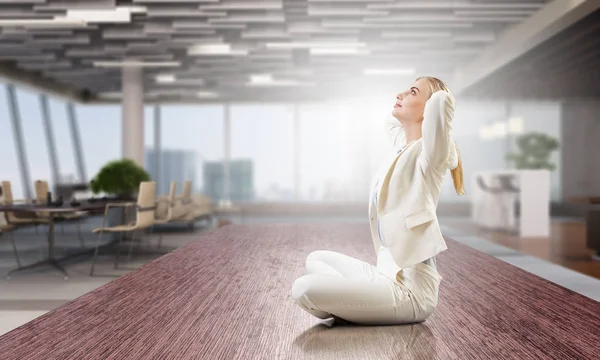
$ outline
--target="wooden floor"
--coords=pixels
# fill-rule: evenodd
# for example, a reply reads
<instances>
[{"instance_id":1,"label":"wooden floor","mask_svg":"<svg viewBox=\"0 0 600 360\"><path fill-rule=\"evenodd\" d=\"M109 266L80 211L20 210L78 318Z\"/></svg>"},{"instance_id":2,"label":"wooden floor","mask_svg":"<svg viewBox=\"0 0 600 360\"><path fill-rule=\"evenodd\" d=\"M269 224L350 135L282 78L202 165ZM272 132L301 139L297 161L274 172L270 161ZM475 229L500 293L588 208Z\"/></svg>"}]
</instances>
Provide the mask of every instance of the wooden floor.
<instances>
[{"instance_id":1,"label":"wooden floor","mask_svg":"<svg viewBox=\"0 0 600 360\"><path fill-rule=\"evenodd\" d=\"M586 247L586 230L584 222L563 220L556 220L551 223L551 236L546 238L522 238L516 235L502 232L481 230L468 220L447 220L446 224L453 227L490 240L501 245L514 249L526 254L540 258L595 278L600 279L600 261L595 261L591 259L593 251Z\"/></svg>"},{"instance_id":2,"label":"wooden floor","mask_svg":"<svg viewBox=\"0 0 600 360\"><path fill-rule=\"evenodd\" d=\"M291 288L294 281L305 274L305 258L314 250L333 250L374 264L375 259L368 227L364 224L326 224L231 225L209 232L195 241L66 304L0 337L1 360L41 359L48 360L79 359L252 360L368 360L407 359L448 360L488 359L523 360L555 359L566 360L595 360L600 352L600 303L448 238L448 250L439 255L438 266L443 278L438 305L433 315L424 322L402 326L364 326L340 325L329 328L296 305L291 298Z\"/></svg>"}]
</instances>

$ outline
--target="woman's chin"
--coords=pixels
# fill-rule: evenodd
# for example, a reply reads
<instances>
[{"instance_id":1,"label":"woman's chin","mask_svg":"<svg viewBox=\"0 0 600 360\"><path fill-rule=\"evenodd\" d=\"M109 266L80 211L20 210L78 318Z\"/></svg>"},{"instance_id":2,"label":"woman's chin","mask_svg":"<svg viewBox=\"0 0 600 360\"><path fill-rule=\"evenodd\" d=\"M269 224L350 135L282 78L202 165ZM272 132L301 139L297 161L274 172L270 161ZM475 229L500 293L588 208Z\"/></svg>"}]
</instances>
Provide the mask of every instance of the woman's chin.
<instances>
[{"instance_id":1,"label":"woman's chin","mask_svg":"<svg viewBox=\"0 0 600 360\"><path fill-rule=\"evenodd\" d=\"M400 108L394 108L391 113L391 115L397 119L400 119L401 113Z\"/></svg>"}]
</instances>

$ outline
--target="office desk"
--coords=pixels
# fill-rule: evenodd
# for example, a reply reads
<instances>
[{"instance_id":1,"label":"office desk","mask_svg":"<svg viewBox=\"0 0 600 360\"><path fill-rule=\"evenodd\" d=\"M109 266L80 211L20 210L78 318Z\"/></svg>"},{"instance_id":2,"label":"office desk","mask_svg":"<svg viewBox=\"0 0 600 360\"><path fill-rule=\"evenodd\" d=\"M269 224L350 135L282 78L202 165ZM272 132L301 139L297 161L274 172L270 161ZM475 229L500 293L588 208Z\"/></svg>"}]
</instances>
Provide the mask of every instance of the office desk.
<instances>
[{"instance_id":1,"label":"office desk","mask_svg":"<svg viewBox=\"0 0 600 360\"><path fill-rule=\"evenodd\" d=\"M304 258L315 249L336 250L372 263L375 257L367 225L339 224L305 225L233 225L221 228L198 238L196 242L174 251L11 332L0 337L0 352L3 360L30 359L174 359L178 360L327 359L520 359L592 359L600 353L600 304L506 263L448 239L449 250L439 255L438 263L443 279L437 311L424 323L401 326L335 326L329 329L295 305L289 296L292 282L304 273Z\"/></svg>"},{"instance_id":2,"label":"office desk","mask_svg":"<svg viewBox=\"0 0 600 360\"><path fill-rule=\"evenodd\" d=\"M55 222L57 217L61 215L70 214L82 211L87 211L96 212L100 209L104 208L105 205L101 203L84 203L80 206L74 207L67 204L60 206L50 206L43 204L24 204L0 205L0 213L8 212L12 212L16 214L22 214L35 215L41 213L45 214L42 218L48 222L39 224L44 225L48 225L48 258L36 263L22 267L18 267L10 271L7 276L8 279L15 273L20 271L29 270L44 266L50 266L59 271L63 274L65 281L70 277L67 272L59 263L60 260L55 258L54 254L55 246Z\"/></svg>"}]
</instances>

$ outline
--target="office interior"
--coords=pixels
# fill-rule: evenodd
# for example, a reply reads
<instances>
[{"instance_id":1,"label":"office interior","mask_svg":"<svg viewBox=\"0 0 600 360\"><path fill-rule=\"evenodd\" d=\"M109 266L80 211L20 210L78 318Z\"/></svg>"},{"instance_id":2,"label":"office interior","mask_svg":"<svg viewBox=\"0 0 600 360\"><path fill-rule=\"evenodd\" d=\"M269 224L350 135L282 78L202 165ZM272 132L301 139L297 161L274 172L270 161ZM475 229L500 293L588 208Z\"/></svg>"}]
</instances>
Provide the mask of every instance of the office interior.
<instances>
[{"instance_id":1,"label":"office interior","mask_svg":"<svg viewBox=\"0 0 600 360\"><path fill-rule=\"evenodd\" d=\"M449 173L441 193L437 213L444 236L586 298L600 302L600 172L597 158L600 104L599 34L600 4L597 0L447 1L360 0L354 1L286 0L251 1L213 0L184 1L116 0L92 1L27 0L0 3L0 180L2 184L0 230L0 334L8 335L81 297L86 296L179 250L216 234L252 234L259 247L263 226L368 227L368 204L372 177L391 150L383 127L398 94L420 76L434 76L446 82L457 99L452 134L462 157L466 195L456 195ZM115 251L118 235L93 231L108 226L137 226L141 207L117 214L107 210L107 203L138 201L91 186L105 166L127 159L145 171L155 186L151 209L155 219L137 229L132 244ZM41 210L29 217L18 212L17 204L74 208L66 215L60 213L50 227ZM28 270L20 268L48 259L50 253L65 260ZM288 358L288 345L282 340L281 351L266 358ZM79 211L78 206L90 201L96 205ZM313 352L295 358L312 358Z\"/></svg>"}]
</instances>

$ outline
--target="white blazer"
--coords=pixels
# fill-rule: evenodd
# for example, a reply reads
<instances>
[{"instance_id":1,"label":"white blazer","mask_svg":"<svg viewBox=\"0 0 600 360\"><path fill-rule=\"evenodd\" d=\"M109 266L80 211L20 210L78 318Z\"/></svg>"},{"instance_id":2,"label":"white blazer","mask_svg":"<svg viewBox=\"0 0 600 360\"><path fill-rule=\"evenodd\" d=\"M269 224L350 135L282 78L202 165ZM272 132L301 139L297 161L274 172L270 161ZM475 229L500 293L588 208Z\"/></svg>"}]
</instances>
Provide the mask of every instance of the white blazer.
<instances>
[{"instance_id":1,"label":"white blazer","mask_svg":"<svg viewBox=\"0 0 600 360\"><path fill-rule=\"evenodd\" d=\"M442 184L448 170L458 167L458 158L455 145L451 137L451 125L454 113L455 101L452 95L444 91L437 91L426 103L422 128L422 138L409 144L384 167L379 180L379 194L376 209L371 197L369 213L371 232L377 253L379 250L379 243L377 217L379 217L382 235L394 261L400 269L409 268L434 256L447 249L438 222L436 211ZM406 139L403 128L397 119L390 117L386 125L389 137L397 151L405 145Z\"/></svg>"}]
</instances>

